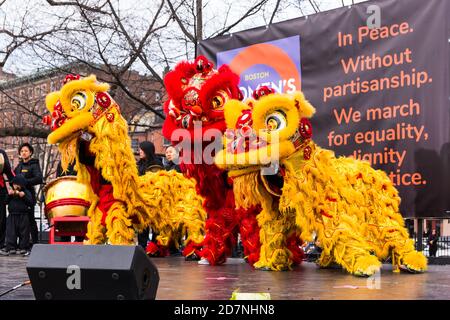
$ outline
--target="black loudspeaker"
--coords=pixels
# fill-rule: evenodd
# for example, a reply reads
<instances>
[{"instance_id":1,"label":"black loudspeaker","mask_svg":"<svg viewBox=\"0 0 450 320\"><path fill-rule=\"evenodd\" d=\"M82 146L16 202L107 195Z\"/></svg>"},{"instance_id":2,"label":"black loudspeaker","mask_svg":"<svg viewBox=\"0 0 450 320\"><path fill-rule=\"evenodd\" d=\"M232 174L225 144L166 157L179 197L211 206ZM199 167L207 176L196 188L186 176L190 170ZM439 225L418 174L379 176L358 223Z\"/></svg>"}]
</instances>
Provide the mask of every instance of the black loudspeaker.
<instances>
[{"instance_id":1,"label":"black loudspeaker","mask_svg":"<svg viewBox=\"0 0 450 320\"><path fill-rule=\"evenodd\" d=\"M27 270L36 300L154 300L159 282L159 275L156 267L140 246L87 245L50 245L38 244L33 247L27 266Z\"/></svg>"}]
</instances>

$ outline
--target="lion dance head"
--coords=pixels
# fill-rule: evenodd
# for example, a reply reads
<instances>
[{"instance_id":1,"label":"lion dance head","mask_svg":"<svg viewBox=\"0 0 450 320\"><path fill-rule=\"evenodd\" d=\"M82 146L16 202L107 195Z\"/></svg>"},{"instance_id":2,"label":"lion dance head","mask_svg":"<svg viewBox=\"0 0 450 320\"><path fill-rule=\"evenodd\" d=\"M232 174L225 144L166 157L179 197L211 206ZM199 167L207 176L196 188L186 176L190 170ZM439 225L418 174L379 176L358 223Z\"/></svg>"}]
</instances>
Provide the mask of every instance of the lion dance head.
<instances>
[{"instance_id":1,"label":"lion dance head","mask_svg":"<svg viewBox=\"0 0 450 320\"><path fill-rule=\"evenodd\" d=\"M231 99L242 99L242 95L238 86L239 80L239 76L231 71L227 65L223 65L219 69L215 69L212 63L202 56L198 56L194 62L181 62L174 69L165 76L164 81L168 95L168 99L165 104L165 112L168 116L163 127L163 133L166 138L173 141L172 136L173 131L177 129L186 129L193 138L194 126L194 122L198 121L202 127L202 133L209 129L217 129L223 132L225 131L224 108L225 103Z\"/></svg>"}]
</instances>

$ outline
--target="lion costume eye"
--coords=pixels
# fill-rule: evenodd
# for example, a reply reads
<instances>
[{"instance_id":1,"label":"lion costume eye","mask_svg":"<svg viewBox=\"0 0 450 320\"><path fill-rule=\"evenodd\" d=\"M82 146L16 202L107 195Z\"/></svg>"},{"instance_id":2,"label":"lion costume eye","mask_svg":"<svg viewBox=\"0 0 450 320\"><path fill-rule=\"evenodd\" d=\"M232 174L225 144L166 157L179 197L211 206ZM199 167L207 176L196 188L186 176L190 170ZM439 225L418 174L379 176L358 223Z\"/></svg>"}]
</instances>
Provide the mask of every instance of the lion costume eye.
<instances>
[{"instance_id":1,"label":"lion costume eye","mask_svg":"<svg viewBox=\"0 0 450 320\"><path fill-rule=\"evenodd\" d=\"M221 95L217 95L213 97L212 101L212 105L213 109L218 109L223 107L224 105L225 100L223 96Z\"/></svg>"},{"instance_id":2,"label":"lion costume eye","mask_svg":"<svg viewBox=\"0 0 450 320\"><path fill-rule=\"evenodd\" d=\"M267 116L265 121L266 129L269 131L275 131L280 130L285 128L287 124L286 116L284 112L280 111L277 111L272 113Z\"/></svg>"},{"instance_id":3,"label":"lion costume eye","mask_svg":"<svg viewBox=\"0 0 450 320\"><path fill-rule=\"evenodd\" d=\"M83 92L76 92L73 96L71 100L72 109L73 111L80 110L81 110L86 106L87 98L86 94Z\"/></svg>"}]
</instances>

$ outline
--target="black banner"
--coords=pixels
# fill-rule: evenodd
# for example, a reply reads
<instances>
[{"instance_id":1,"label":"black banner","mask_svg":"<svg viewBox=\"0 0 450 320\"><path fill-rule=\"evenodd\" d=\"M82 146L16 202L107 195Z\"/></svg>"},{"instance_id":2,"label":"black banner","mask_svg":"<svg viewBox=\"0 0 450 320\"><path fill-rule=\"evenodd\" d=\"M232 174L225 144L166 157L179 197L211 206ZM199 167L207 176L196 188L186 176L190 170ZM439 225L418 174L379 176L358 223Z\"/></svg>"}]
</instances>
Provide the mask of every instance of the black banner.
<instances>
[{"instance_id":1,"label":"black banner","mask_svg":"<svg viewBox=\"0 0 450 320\"><path fill-rule=\"evenodd\" d=\"M245 31L200 42L199 53L220 64L227 63L241 76L241 89L246 97L260 84L270 85L278 91L289 92L301 89L318 111L312 120L315 141L322 147L334 150L337 155L345 155L367 160L376 168L384 170L398 188L402 199L401 210L404 217L441 217L450 215L450 119L449 60L450 31L449 26L450 0L382 0L363 3ZM373 28L378 13L380 18L380 27Z\"/></svg>"}]
</instances>

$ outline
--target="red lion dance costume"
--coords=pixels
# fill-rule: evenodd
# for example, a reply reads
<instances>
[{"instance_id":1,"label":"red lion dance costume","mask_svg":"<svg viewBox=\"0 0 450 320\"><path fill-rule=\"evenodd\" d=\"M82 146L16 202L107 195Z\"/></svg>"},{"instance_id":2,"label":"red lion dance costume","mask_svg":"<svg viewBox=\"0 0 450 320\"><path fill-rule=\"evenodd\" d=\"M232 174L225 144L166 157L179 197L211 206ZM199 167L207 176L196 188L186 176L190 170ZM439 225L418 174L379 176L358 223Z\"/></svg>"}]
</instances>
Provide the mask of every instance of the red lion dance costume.
<instances>
[{"instance_id":1,"label":"red lion dance costume","mask_svg":"<svg viewBox=\"0 0 450 320\"><path fill-rule=\"evenodd\" d=\"M183 149L180 158L180 167L185 176L197 180L197 192L205 198L204 206L208 215L206 223L206 236L201 246L188 245L182 253L186 256L193 254L208 260L211 265L223 264L237 242L237 233L240 232L246 260L252 265L259 260L260 252L260 228L255 216L262 210L258 207L253 207L249 209L236 209L234 198L232 182L227 176L226 171L219 169L213 162L209 164L199 161L210 143L208 130L215 129L224 134L226 127L224 113L225 102L231 99L237 99L242 100L242 95L238 87L239 77L225 64L217 70L213 68L213 64L203 56L199 56L194 62L182 62L177 65L174 70L168 73L164 80L168 96L164 109L167 116L163 126L163 135L175 145L181 141L175 133L177 129L183 129L194 152L187 154ZM294 263L301 263L301 250L297 247L293 246ZM194 143L201 144L201 156L194 147ZM201 127L196 126L201 121Z\"/></svg>"}]
</instances>

